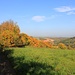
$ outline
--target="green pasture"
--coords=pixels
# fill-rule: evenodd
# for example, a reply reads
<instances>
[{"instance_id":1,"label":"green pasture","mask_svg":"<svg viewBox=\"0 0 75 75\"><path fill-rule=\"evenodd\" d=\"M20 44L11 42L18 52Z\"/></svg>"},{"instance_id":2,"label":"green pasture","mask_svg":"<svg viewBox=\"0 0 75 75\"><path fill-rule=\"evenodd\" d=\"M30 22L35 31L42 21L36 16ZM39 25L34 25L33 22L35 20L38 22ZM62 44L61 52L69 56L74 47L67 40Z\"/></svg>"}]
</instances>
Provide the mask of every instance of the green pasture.
<instances>
[{"instance_id":1,"label":"green pasture","mask_svg":"<svg viewBox=\"0 0 75 75\"><path fill-rule=\"evenodd\" d=\"M7 50L6 49L6 53L8 53L8 55L7 55L10 60L11 63L13 67L16 72L17 75L75 75L75 50L68 50L58 49L42 48L26 47L24 48L11 48Z\"/></svg>"}]
</instances>

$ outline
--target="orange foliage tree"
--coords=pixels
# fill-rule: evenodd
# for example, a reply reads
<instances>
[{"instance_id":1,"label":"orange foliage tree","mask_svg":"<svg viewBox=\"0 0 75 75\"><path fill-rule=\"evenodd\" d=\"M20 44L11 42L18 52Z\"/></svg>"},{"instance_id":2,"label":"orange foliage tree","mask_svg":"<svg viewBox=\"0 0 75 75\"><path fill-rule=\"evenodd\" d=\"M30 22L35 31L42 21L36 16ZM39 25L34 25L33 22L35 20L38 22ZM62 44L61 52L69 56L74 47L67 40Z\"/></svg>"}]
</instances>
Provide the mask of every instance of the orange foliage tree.
<instances>
[{"instance_id":1,"label":"orange foliage tree","mask_svg":"<svg viewBox=\"0 0 75 75\"><path fill-rule=\"evenodd\" d=\"M39 40L30 36L26 35L28 34L20 33L20 30L17 24L18 23L15 23L11 20L8 21L4 22L0 25L0 46L9 47L16 47L14 46L20 47L28 45L30 46L39 47L47 47L51 48L52 46L53 45L49 42L44 42L41 40Z\"/></svg>"},{"instance_id":2,"label":"orange foliage tree","mask_svg":"<svg viewBox=\"0 0 75 75\"><path fill-rule=\"evenodd\" d=\"M3 22L0 26L0 44L4 46L5 47L15 46L15 40L19 37L20 31L20 30L17 24L10 20L9 21Z\"/></svg>"},{"instance_id":3,"label":"orange foliage tree","mask_svg":"<svg viewBox=\"0 0 75 75\"><path fill-rule=\"evenodd\" d=\"M37 38L29 37L28 36L28 41L30 46L39 47L45 47L52 48L52 46L51 42L45 42L41 40L35 39Z\"/></svg>"},{"instance_id":4,"label":"orange foliage tree","mask_svg":"<svg viewBox=\"0 0 75 75\"><path fill-rule=\"evenodd\" d=\"M29 44L28 39L28 35L23 33L20 33L19 37L15 40L15 45L19 47L25 46Z\"/></svg>"},{"instance_id":5,"label":"orange foliage tree","mask_svg":"<svg viewBox=\"0 0 75 75\"><path fill-rule=\"evenodd\" d=\"M67 46L65 44L61 43L60 44L59 42L58 47L62 49L67 49Z\"/></svg>"}]
</instances>

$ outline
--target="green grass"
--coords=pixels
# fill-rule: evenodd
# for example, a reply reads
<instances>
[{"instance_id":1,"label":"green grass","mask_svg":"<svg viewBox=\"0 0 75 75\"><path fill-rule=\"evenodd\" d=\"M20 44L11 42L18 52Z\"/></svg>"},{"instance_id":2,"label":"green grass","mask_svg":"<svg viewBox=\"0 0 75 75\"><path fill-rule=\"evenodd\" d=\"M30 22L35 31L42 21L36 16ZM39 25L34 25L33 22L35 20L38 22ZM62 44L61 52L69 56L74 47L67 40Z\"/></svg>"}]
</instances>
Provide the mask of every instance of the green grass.
<instances>
[{"instance_id":1,"label":"green grass","mask_svg":"<svg viewBox=\"0 0 75 75\"><path fill-rule=\"evenodd\" d=\"M75 75L75 50L67 50L57 49L43 48L39 48L28 47L24 48L13 48L9 50L6 50L10 52L8 56L9 59L10 57L10 60L13 65L13 67L16 71L17 75Z\"/></svg>"}]
</instances>

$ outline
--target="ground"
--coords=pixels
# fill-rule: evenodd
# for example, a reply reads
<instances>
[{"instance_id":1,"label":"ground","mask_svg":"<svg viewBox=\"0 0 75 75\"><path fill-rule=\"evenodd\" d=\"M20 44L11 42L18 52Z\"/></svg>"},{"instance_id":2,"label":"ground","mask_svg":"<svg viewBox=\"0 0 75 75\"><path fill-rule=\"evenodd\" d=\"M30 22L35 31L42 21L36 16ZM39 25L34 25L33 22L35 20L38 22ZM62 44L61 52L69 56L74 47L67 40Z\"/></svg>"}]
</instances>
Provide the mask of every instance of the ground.
<instances>
[{"instance_id":1,"label":"ground","mask_svg":"<svg viewBox=\"0 0 75 75\"><path fill-rule=\"evenodd\" d=\"M6 54L1 52L0 55L0 75L15 75L15 72L12 68L11 64L8 59L6 55Z\"/></svg>"}]
</instances>

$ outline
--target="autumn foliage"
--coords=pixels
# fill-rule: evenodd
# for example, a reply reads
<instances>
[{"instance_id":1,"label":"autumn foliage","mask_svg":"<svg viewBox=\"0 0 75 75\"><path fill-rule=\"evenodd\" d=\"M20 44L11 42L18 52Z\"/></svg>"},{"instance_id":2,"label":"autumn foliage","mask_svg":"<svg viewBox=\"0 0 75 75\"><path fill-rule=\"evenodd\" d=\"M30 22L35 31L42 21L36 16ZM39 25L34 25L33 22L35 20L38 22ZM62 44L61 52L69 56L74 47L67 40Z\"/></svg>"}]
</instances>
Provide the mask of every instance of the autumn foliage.
<instances>
[{"instance_id":1,"label":"autumn foliage","mask_svg":"<svg viewBox=\"0 0 75 75\"><path fill-rule=\"evenodd\" d=\"M7 47L21 47L29 45L29 46L38 47L47 47L51 48L52 46L52 44L48 41L49 42L45 42L41 40L39 40L30 36L28 36L28 35L24 33L20 33L20 30L17 24L18 23L15 23L11 20L4 22L1 24L0 25L0 46Z\"/></svg>"},{"instance_id":2,"label":"autumn foliage","mask_svg":"<svg viewBox=\"0 0 75 75\"><path fill-rule=\"evenodd\" d=\"M67 49L67 46L65 44L61 43L60 44L59 42L58 47L62 49Z\"/></svg>"},{"instance_id":3,"label":"autumn foliage","mask_svg":"<svg viewBox=\"0 0 75 75\"><path fill-rule=\"evenodd\" d=\"M8 47L15 46L15 40L19 37L20 31L20 30L17 24L10 20L10 21L3 22L0 26L0 44L4 46L4 47Z\"/></svg>"}]
</instances>

